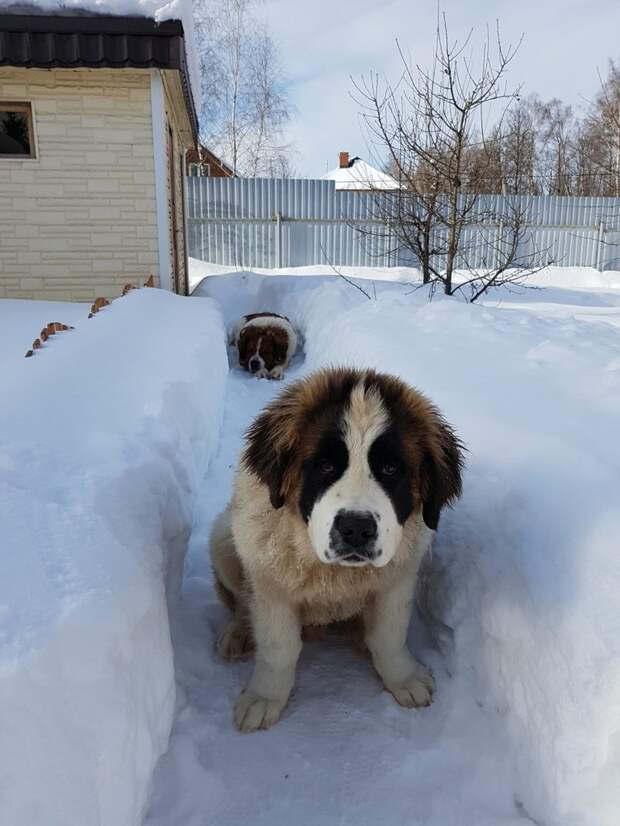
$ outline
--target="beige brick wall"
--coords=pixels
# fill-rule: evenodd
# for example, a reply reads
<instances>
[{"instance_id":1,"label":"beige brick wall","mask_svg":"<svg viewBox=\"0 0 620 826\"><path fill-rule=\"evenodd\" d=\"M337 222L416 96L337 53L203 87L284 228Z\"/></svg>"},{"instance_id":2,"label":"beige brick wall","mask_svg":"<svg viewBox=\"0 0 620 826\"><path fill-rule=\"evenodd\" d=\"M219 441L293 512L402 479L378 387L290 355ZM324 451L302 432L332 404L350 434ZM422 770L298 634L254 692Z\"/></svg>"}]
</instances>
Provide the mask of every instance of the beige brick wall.
<instances>
[{"instance_id":1,"label":"beige brick wall","mask_svg":"<svg viewBox=\"0 0 620 826\"><path fill-rule=\"evenodd\" d=\"M37 156L35 160L0 159L0 297L91 300L98 296L117 297L126 282L138 283L158 270L155 194L150 98L150 79L148 71L67 69L41 70L0 68L0 100L31 101L34 110Z\"/></svg>"}]
</instances>

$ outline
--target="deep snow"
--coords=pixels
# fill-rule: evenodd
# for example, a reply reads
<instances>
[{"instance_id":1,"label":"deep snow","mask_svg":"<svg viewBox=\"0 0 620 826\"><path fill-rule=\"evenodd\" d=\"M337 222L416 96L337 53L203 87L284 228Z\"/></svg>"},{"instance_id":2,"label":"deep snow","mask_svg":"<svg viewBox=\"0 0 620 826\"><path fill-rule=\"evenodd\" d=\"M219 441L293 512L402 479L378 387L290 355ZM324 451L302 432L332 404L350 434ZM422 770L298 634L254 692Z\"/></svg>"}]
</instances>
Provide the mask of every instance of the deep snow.
<instances>
[{"instance_id":1,"label":"deep snow","mask_svg":"<svg viewBox=\"0 0 620 826\"><path fill-rule=\"evenodd\" d=\"M233 371L228 382L224 430L217 457L205 477L190 548L183 602L174 620L179 699L170 748L158 765L148 826L180 826L289 823L364 823L478 826L533 822L550 826L616 826L620 802L620 559L618 555L620 458L617 424L620 416L620 274L552 270L539 274L553 289L493 293L479 307L438 296L430 305L421 292L410 292L411 273L401 273L400 283L381 283L385 271L365 273L375 281L371 301L337 277L307 273L307 278L243 273L204 280L195 293L216 298L229 324L244 311L269 309L289 314L305 339L305 362L297 364L287 379L329 363L371 365L401 375L434 398L470 448L463 500L442 518L430 571L431 595L425 622L412 623L412 638L422 659L434 667L439 691L431 708L415 712L400 709L381 688L369 662L338 640L305 644L294 696L281 722L269 732L243 736L232 728L232 704L249 673L250 663L230 665L217 659L213 644L227 616L213 594L207 551L210 523L227 501L244 428L280 386Z\"/></svg>"},{"instance_id":2,"label":"deep snow","mask_svg":"<svg viewBox=\"0 0 620 826\"><path fill-rule=\"evenodd\" d=\"M138 826L147 802L155 763L167 744L175 697L167 602L169 596L176 665L176 712L169 746L155 772L147 826L350 823L433 826L616 826L620 807L620 577L618 492L620 488L620 274L558 269L539 274L551 289L493 293L479 306L411 290L415 272L370 271L361 283L373 299L319 267L305 277L243 273L206 279L189 300L154 290L131 292L87 322L85 305L0 301L0 360L6 392L0 405L0 492L4 549L0 597L0 826ZM411 641L419 656L435 670L438 691L432 707L418 711L402 710L382 689L369 662L339 638L305 644L293 699L279 724L268 732L241 736L232 727L232 705L252 666L219 661L213 646L227 615L214 596L206 544L213 517L226 505L245 427L282 384L252 379L233 367L228 377L221 312L228 326L243 312L268 308L288 314L301 331L304 345L286 380L328 363L371 365L400 374L434 398L469 447L464 497L442 520L428 574L431 599L412 624ZM22 356L42 325L53 319L75 324L26 361ZM183 600L173 599L192 521Z\"/></svg>"},{"instance_id":3,"label":"deep snow","mask_svg":"<svg viewBox=\"0 0 620 826\"><path fill-rule=\"evenodd\" d=\"M0 408L0 501L2 509L2 576L0 582L0 823L5 826L138 826L142 820L155 764L167 745L174 704L175 686L166 597L173 603L180 580L198 482L217 446L226 373L225 340L220 314L212 302L204 299L183 299L152 288L131 292L87 321L88 306L41 302L0 301L0 345L4 391ZM74 330L56 334L28 361L23 355L43 324L57 320L75 324Z\"/></svg>"}]
</instances>

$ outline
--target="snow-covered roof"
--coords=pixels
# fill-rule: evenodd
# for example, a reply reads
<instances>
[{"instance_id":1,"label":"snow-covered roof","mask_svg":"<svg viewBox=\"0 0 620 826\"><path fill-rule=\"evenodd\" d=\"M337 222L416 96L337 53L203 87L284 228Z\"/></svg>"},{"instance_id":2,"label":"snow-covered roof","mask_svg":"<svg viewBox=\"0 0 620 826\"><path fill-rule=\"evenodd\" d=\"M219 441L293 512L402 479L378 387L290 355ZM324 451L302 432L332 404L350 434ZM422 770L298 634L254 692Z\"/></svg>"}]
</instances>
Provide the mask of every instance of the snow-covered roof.
<instances>
[{"instance_id":1,"label":"snow-covered roof","mask_svg":"<svg viewBox=\"0 0 620 826\"><path fill-rule=\"evenodd\" d=\"M201 84L200 64L195 39L195 34L192 10L192 0L27 0L20 2L13 0L0 0L0 12L25 14L36 13L68 15L83 12L93 14L146 17L159 22L167 20L180 20L183 26L185 47L187 59L189 77L196 106L200 111Z\"/></svg>"},{"instance_id":2,"label":"snow-covered roof","mask_svg":"<svg viewBox=\"0 0 620 826\"><path fill-rule=\"evenodd\" d=\"M335 168L323 176L323 179L335 181L337 190L395 190L400 188L398 181L390 175L379 170L358 157L353 157L347 166Z\"/></svg>"}]
</instances>

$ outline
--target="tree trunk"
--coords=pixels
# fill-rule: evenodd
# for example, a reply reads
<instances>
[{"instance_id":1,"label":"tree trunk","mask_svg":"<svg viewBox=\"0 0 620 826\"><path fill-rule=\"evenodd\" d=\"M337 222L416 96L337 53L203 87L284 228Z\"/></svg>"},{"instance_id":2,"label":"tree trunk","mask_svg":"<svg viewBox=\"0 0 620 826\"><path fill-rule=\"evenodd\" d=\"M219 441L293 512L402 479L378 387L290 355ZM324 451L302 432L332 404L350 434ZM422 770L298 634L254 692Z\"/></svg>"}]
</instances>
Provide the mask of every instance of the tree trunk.
<instances>
[{"instance_id":1,"label":"tree trunk","mask_svg":"<svg viewBox=\"0 0 620 826\"><path fill-rule=\"evenodd\" d=\"M467 122L467 111L463 110L461 114L454 154L455 168L454 173L450 181L450 207L449 228L448 247L446 259L446 269L444 283L444 291L446 295L452 295L452 279L455 261L460 241L460 230L458 212L458 201L461 184L461 172L463 149L463 144Z\"/></svg>"}]
</instances>

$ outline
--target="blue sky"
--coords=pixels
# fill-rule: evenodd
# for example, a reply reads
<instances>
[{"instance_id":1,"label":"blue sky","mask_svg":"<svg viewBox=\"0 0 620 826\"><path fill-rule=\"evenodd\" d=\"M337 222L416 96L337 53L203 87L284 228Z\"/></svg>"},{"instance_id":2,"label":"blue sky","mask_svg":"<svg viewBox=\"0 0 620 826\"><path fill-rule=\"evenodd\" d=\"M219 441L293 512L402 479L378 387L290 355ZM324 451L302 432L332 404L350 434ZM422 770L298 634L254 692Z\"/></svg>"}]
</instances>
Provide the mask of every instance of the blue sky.
<instances>
[{"instance_id":1,"label":"blue sky","mask_svg":"<svg viewBox=\"0 0 620 826\"><path fill-rule=\"evenodd\" d=\"M295 168L301 175L316 176L335 166L340 149L368 157L367 146L360 130L357 105L350 97L352 75L356 77L371 70L394 75L398 66L394 43L397 36L419 62L426 63L430 57L437 7L435 0L387 0L383 2L364 0L316 0L302 3L295 0L265 0L261 10L279 46L296 112L288 133L296 146ZM515 85L522 83L524 94L535 91L545 98L556 96L577 106L597 93L597 69L604 72L609 57L620 58L620 0L561 2L557 0L524 0L504 2L446 0L441 7L447 14L451 34L462 38L473 26L475 43L481 41L486 24L493 26L498 18L504 42L517 42L522 33L526 36L510 71L510 81Z\"/></svg>"}]
</instances>

